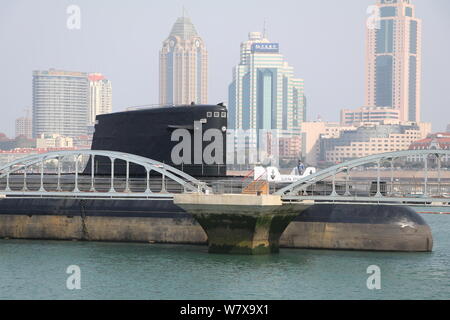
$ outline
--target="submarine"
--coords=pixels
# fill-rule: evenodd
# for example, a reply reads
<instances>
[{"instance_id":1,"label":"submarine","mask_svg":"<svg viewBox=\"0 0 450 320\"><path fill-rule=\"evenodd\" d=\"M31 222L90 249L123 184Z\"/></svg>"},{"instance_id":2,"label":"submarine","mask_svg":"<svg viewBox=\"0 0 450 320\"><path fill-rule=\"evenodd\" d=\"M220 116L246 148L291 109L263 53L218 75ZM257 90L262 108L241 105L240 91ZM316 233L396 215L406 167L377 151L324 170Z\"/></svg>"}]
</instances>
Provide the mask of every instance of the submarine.
<instances>
[{"instance_id":1,"label":"submarine","mask_svg":"<svg viewBox=\"0 0 450 320\"><path fill-rule=\"evenodd\" d=\"M0 197L0 238L104 241L191 244L207 244L207 236L197 221L188 213L174 204L172 199L164 198L145 201L134 199L30 198ZM226 147L228 112L224 105L183 105L158 107L107 114L97 116L92 146L92 150L105 150L129 153L149 158L172 166L200 180L211 183L217 180L234 180L243 178L226 175ZM431 230L422 217L409 207L398 206L321 204L313 206L302 212L289 224L280 239L280 247L291 248L383 251L426 252L432 251L433 241ZM110 160L96 156L94 166L87 164L83 173L89 175L92 167L96 174L110 174ZM213 140L223 149L215 153L216 161L212 163L196 156L199 150L203 153ZM172 152L180 142L183 133L189 133L186 149L178 154L180 159L174 159ZM144 174L141 168L130 167L130 174L138 177ZM214 139L204 139L203 134L211 129L215 134ZM125 164L117 164L116 171L125 175Z\"/></svg>"},{"instance_id":2,"label":"submarine","mask_svg":"<svg viewBox=\"0 0 450 320\"><path fill-rule=\"evenodd\" d=\"M107 114L97 116L91 150L97 150L118 151L148 158L164 163L199 179L210 177L215 178L222 178L226 176L226 137L228 113L226 107L222 105L184 105L180 106L157 107ZM214 131L216 140L220 140L221 153L213 164L209 163L202 157L196 156L203 153L210 142L205 139L204 134L209 131ZM96 174L110 174L110 160L99 156L95 161ZM188 148L179 160L174 162L175 157L173 153L182 138L189 140ZM142 168L130 167L130 174L136 176L144 175ZM125 175L125 165L119 163L115 169L118 174ZM84 173L89 174L91 166L87 165Z\"/></svg>"}]
</instances>

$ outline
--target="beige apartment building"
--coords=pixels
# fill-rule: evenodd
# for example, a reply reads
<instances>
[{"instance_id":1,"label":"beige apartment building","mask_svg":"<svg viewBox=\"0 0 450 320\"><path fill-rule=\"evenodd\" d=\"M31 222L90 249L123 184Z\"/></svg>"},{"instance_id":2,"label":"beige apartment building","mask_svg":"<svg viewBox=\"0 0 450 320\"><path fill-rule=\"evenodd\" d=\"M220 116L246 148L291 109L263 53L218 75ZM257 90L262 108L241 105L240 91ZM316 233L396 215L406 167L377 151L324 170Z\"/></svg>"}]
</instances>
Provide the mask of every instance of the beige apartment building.
<instances>
[{"instance_id":1,"label":"beige apartment building","mask_svg":"<svg viewBox=\"0 0 450 320\"><path fill-rule=\"evenodd\" d=\"M329 122L318 121L314 122L303 122L301 125L301 152L303 160L306 164L314 166L317 165L319 159L320 153L320 137L337 138L340 136L341 131L348 130L352 130L356 128L353 126L343 126L336 122Z\"/></svg>"},{"instance_id":2,"label":"beige apartment building","mask_svg":"<svg viewBox=\"0 0 450 320\"><path fill-rule=\"evenodd\" d=\"M17 137L21 136L25 137L29 139L32 138L32 119L28 117L19 117L21 118L16 119L15 126L15 136Z\"/></svg>"},{"instance_id":3,"label":"beige apartment building","mask_svg":"<svg viewBox=\"0 0 450 320\"><path fill-rule=\"evenodd\" d=\"M62 136L58 134L41 134L36 140L36 148L40 149L41 148L72 148L73 146L73 138L69 137Z\"/></svg>"},{"instance_id":4,"label":"beige apartment building","mask_svg":"<svg viewBox=\"0 0 450 320\"><path fill-rule=\"evenodd\" d=\"M425 138L431 131L431 123L416 123L410 122L408 123L392 123L374 124L368 123L352 130L344 131L337 137L333 138L322 136L319 144L320 152L319 161L330 163L340 163L354 159L382 153L408 150L411 144L415 141Z\"/></svg>"},{"instance_id":5,"label":"beige apartment building","mask_svg":"<svg viewBox=\"0 0 450 320\"><path fill-rule=\"evenodd\" d=\"M345 109L341 110L341 125L346 126L357 125L360 123L366 123L370 122L377 123L381 121L387 120L392 121L400 121L400 112L399 110L387 107L363 107L353 110Z\"/></svg>"}]
</instances>

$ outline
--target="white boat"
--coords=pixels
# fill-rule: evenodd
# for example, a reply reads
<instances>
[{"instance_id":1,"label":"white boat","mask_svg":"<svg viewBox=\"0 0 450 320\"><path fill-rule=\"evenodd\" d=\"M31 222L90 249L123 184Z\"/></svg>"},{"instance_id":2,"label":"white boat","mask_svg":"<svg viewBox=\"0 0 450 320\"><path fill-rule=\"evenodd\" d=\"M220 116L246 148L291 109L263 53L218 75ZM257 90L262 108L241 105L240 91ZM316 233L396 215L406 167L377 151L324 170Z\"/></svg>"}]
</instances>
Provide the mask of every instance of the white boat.
<instances>
[{"instance_id":1,"label":"white boat","mask_svg":"<svg viewBox=\"0 0 450 320\"><path fill-rule=\"evenodd\" d=\"M302 174L299 174L299 170L296 168L292 169L291 173L288 175L282 175L277 167L270 167L256 166L254 169L254 180L261 180L270 182L281 183L285 183L294 182L313 174L317 171L315 167L310 167L306 168Z\"/></svg>"}]
</instances>

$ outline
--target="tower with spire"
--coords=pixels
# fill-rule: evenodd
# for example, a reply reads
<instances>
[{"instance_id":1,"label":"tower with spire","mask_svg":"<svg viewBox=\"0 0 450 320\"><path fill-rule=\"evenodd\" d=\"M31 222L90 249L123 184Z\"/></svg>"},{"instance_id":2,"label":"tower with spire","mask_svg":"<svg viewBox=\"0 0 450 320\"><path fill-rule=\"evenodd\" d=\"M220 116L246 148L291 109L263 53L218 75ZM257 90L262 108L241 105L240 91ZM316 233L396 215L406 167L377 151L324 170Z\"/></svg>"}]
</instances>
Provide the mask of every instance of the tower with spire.
<instances>
[{"instance_id":1,"label":"tower with spire","mask_svg":"<svg viewBox=\"0 0 450 320\"><path fill-rule=\"evenodd\" d=\"M163 46L160 52L160 104L166 105L191 104L207 104L208 55L204 41L198 34L190 18L186 16L184 8L183 9L183 15L177 19L167 39L163 42Z\"/></svg>"}]
</instances>

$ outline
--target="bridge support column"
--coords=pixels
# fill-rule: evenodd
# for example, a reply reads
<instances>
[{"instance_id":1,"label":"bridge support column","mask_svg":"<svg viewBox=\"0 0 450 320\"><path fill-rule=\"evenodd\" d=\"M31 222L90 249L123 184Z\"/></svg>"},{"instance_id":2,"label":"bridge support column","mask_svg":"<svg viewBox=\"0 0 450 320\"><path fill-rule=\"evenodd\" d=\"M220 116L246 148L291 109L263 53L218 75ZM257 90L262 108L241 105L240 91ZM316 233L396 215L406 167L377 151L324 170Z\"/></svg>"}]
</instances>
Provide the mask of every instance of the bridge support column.
<instances>
[{"instance_id":1,"label":"bridge support column","mask_svg":"<svg viewBox=\"0 0 450 320\"><path fill-rule=\"evenodd\" d=\"M266 195L259 196L255 195L232 194L214 195L192 194L182 194L174 196L174 203L186 211L192 214L208 235L209 253L248 254L247 255L279 253L279 239L288 225L301 211L306 209L309 205L283 205L280 196Z\"/></svg>"}]
</instances>

